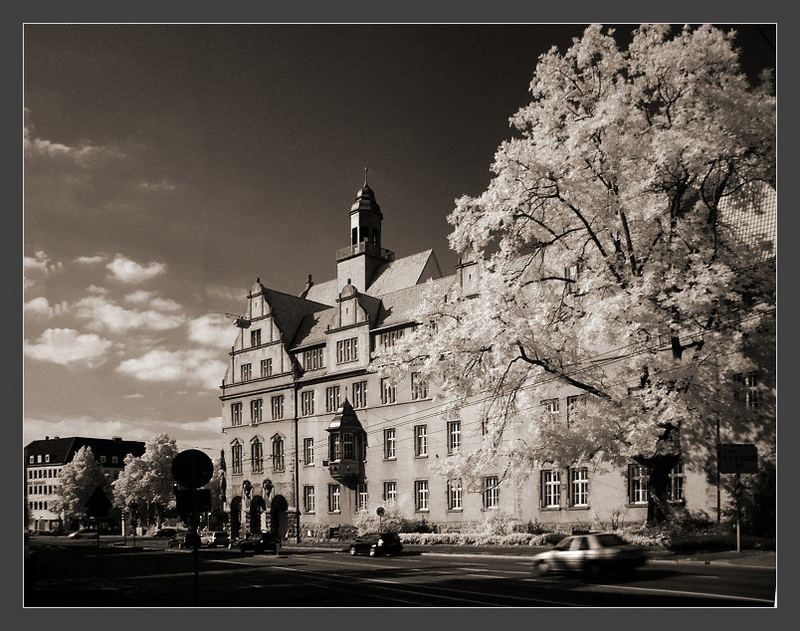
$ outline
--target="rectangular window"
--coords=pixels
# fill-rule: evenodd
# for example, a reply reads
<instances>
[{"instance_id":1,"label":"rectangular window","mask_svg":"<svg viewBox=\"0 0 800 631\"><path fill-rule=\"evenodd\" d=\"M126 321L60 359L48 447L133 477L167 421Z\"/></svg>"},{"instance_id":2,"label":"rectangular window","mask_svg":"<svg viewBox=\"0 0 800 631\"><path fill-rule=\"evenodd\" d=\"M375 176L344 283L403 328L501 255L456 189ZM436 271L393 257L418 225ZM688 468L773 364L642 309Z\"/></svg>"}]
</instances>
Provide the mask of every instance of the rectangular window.
<instances>
[{"instance_id":1,"label":"rectangular window","mask_svg":"<svg viewBox=\"0 0 800 631\"><path fill-rule=\"evenodd\" d=\"M315 486L304 486L303 493L304 511L311 514L315 513Z\"/></svg>"},{"instance_id":2,"label":"rectangular window","mask_svg":"<svg viewBox=\"0 0 800 631\"><path fill-rule=\"evenodd\" d=\"M667 497L668 501L676 502L680 502L684 500L684 476L683 463L678 462L672 469L669 474L669 483Z\"/></svg>"},{"instance_id":3,"label":"rectangular window","mask_svg":"<svg viewBox=\"0 0 800 631\"><path fill-rule=\"evenodd\" d=\"M428 502L429 495L428 480L417 480L415 483L415 507L416 511L429 511L429 500Z\"/></svg>"},{"instance_id":4,"label":"rectangular window","mask_svg":"<svg viewBox=\"0 0 800 631\"><path fill-rule=\"evenodd\" d=\"M484 477L483 490L483 507L489 509L499 507L499 481L497 476Z\"/></svg>"},{"instance_id":5,"label":"rectangular window","mask_svg":"<svg viewBox=\"0 0 800 631\"><path fill-rule=\"evenodd\" d=\"M447 486L448 510L454 511L458 511L462 510L462 502L463 492L461 479L455 480L448 480Z\"/></svg>"},{"instance_id":6,"label":"rectangular window","mask_svg":"<svg viewBox=\"0 0 800 631\"><path fill-rule=\"evenodd\" d=\"M415 457L427 457L428 454L427 449L427 425L414 426L415 448Z\"/></svg>"},{"instance_id":7,"label":"rectangular window","mask_svg":"<svg viewBox=\"0 0 800 631\"><path fill-rule=\"evenodd\" d=\"M250 330L250 335L251 347L261 346L261 329Z\"/></svg>"},{"instance_id":8,"label":"rectangular window","mask_svg":"<svg viewBox=\"0 0 800 631\"><path fill-rule=\"evenodd\" d=\"M396 386L391 383L388 378L381 378L381 404L388 404L395 403L396 399Z\"/></svg>"},{"instance_id":9,"label":"rectangular window","mask_svg":"<svg viewBox=\"0 0 800 631\"><path fill-rule=\"evenodd\" d=\"M242 382L251 380L252 376L252 363L245 363L240 366L241 380Z\"/></svg>"},{"instance_id":10,"label":"rectangular window","mask_svg":"<svg viewBox=\"0 0 800 631\"><path fill-rule=\"evenodd\" d=\"M389 331L379 334L379 345L383 348L388 348L394 346L397 341L398 340L403 337L404 329L397 329L395 330Z\"/></svg>"},{"instance_id":11,"label":"rectangular window","mask_svg":"<svg viewBox=\"0 0 800 631\"><path fill-rule=\"evenodd\" d=\"M239 444L233 444L232 447L232 455L231 459L232 465L232 474L242 474L242 446Z\"/></svg>"},{"instance_id":12,"label":"rectangular window","mask_svg":"<svg viewBox=\"0 0 800 631\"><path fill-rule=\"evenodd\" d=\"M570 505L574 507L583 507L588 506L588 468L584 467L574 468L569 470L570 480Z\"/></svg>"},{"instance_id":13,"label":"rectangular window","mask_svg":"<svg viewBox=\"0 0 800 631\"><path fill-rule=\"evenodd\" d=\"M313 466L315 463L314 438L304 438L303 444L304 464L306 466Z\"/></svg>"},{"instance_id":14,"label":"rectangular window","mask_svg":"<svg viewBox=\"0 0 800 631\"><path fill-rule=\"evenodd\" d=\"M542 508L559 508L561 505L561 472L548 469L542 470L542 482L541 486L542 494Z\"/></svg>"},{"instance_id":15,"label":"rectangular window","mask_svg":"<svg viewBox=\"0 0 800 631\"><path fill-rule=\"evenodd\" d=\"M358 359L357 338L348 338L350 339L341 340L336 342L337 364L347 363L357 361Z\"/></svg>"},{"instance_id":16,"label":"rectangular window","mask_svg":"<svg viewBox=\"0 0 800 631\"><path fill-rule=\"evenodd\" d=\"M111 463L114 464L118 464L118 456L112 456L111 459Z\"/></svg>"},{"instance_id":17,"label":"rectangular window","mask_svg":"<svg viewBox=\"0 0 800 631\"><path fill-rule=\"evenodd\" d=\"M237 426L242 424L242 403L232 403L231 406L231 426Z\"/></svg>"},{"instance_id":18,"label":"rectangular window","mask_svg":"<svg viewBox=\"0 0 800 631\"><path fill-rule=\"evenodd\" d=\"M359 483L357 486L357 504L356 511L367 511L369 498L368 497L368 488L367 483Z\"/></svg>"},{"instance_id":19,"label":"rectangular window","mask_svg":"<svg viewBox=\"0 0 800 631\"><path fill-rule=\"evenodd\" d=\"M342 440L342 455L343 459L348 460L353 460L355 457L355 450L354 435L349 432L345 432L341 434Z\"/></svg>"},{"instance_id":20,"label":"rectangular window","mask_svg":"<svg viewBox=\"0 0 800 631\"><path fill-rule=\"evenodd\" d=\"M579 397L577 396L568 396L566 399L566 415L567 425L569 426L571 422L574 422L575 418L575 412Z\"/></svg>"},{"instance_id":21,"label":"rectangular window","mask_svg":"<svg viewBox=\"0 0 800 631\"><path fill-rule=\"evenodd\" d=\"M253 473L259 473L263 471L263 446L260 440L256 439L251 444L251 465Z\"/></svg>"},{"instance_id":22,"label":"rectangular window","mask_svg":"<svg viewBox=\"0 0 800 631\"><path fill-rule=\"evenodd\" d=\"M384 430L384 458L392 460L396 458L396 428L388 428Z\"/></svg>"},{"instance_id":23,"label":"rectangular window","mask_svg":"<svg viewBox=\"0 0 800 631\"><path fill-rule=\"evenodd\" d=\"M412 399L415 400L424 399L428 397L428 386L426 381L422 379L420 373L416 372L411 372L411 391Z\"/></svg>"},{"instance_id":24,"label":"rectangular window","mask_svg":"<svg viewBox=\"0 0 800 631\"><path fill-rule=\"evenodd\" d=\"M339 513L341 509L340 498L341 500L341 489L339 484L328 484L328 512L333 513Z\"/></svg>"},{"instance_id":25,"label":"rectangular window","mask_svg":"<svg viewBox=\"0 0 800 631\"><path fill-rule=\"evenodd\" d=\"M50 461L50 456L49 454L45 454L44 458L44 462L47 463L51 462Z\"/></svg>"},{"instance_id":26,"label":"rectangular window","mask_svg":"<svg viewBox=\"0 0 800 631\"><path fill-rule=\"evenodd\" d=\"M301 414L303 416L310 416L314 414L314 390L308 390L300 392Z\"/></svg>"},{"instance_id":27,"label":"rectangular window","mask_svg":"<svg viewBox=\"0 0 800 631\"><path fill-rule=\"evenodd\" d=\"M383 487L383 500L387 503L392 504L396 504L397 500L397 481L385 481Z\"/></svg>"},{"instance_id":28,"label":"rectangular window","mask_svg":"<svg viewBox=\"0 0 800 631\"><path fill-rule=\"evenodd\" d=\"M353 391L353 404L354 408L365 408L367 405L367 381L354 382L352 387Z\"/></svg>"},{"instance_id":29,"label":"rectangular window","mask_svg":"<svg viewBox=\"0 0 800 631\"><path fill-rule=\"evenodd\" d=\"M105 455L101 455L99 458L100 463L102 464L106 464L107 460L107 458Z\"/></svg>"},{"instance_id":30,"label":"rectangular window","mask_svg":"<svg viewBox=\"0 0 800 631\"><path fill-rule=\"evenodd\" d=\"M319 369L323 367L323 347L305 350L302 355L303 359L303 366L306 371Z\"/></svg>"},{"instance_id":31,"label":"rectangular window","mask_svg":"<svg viewBox=\"0 0 800 631\"><path fill-rule=\"evenodd\" d=\"M643 466L631 463L628 468L629 503L634 504L647 504L648 500L648 494L649 476L647 468Z\"/></svg>"},{"instance_id":32,"label":"rectangular window","mask_svg":"<svg viewBox=\"0 0 800 631\"><path fill-rule=\"evenodd\" d=\"M263 403L262 399L255 399L250 402L250 408L251 424L256 424L262 422L262 411Z\"/></svg>"},{"instance_id":33,"label":"rectangular window","mask_svg":"<svg viewBox=\"0 0 800 631\"><path fill-rule=\"evenodd\" d=\"M542 400L541 403L545 409L545 411L549 413L552 418L558 418L560 410L559 398L550 399Z\"/></svg>"},{"instance_id":34,"label":"rectangular window","mask_svg":"<svg viewBox=\"0 0 800 631\"><path fill-rule=\"evenodd\" d=\"M461 443L461 425L460 421L452 421L447 424L448 439L447 450L448 455L453 455L459 451Z\"/></svg>"},{"instance_id":35,"label":"rectangular window","mask_svg":"<svg viewBox=\"0 0 800 631\"><path fill-rule=\"evenodd\" d=\"M284 397L285 396L281 395L271 397L271 402L272 420L282 420L284 417Z\"/></svg>"},{"instance_id":36,"label":"rectangular window","mask_svg":"<svg viewBox=\"0 0 800 631\"><path fill-rule=\"evenodd\" d=\"M284 440L279 436L272 439L272 450L273 470L279 472L285 471L284 448Z\"/></svg>"},{"instance_id":37,"label":"rectangular window","mask_svg":"<svg viewBox=\"0 0 800 631\"><path fill-rule=\"evenodd\" d=\"M326 388L326 413L333 413L337 411L340 405L340 386L337 385Z\"/></svg>"},{"instance_id":38,"label":"rectangular window","mask_svg":"<svg viewBox=\"0 0 800 631\"><path fill-rule=\"evenodd\" d=\"M751 410L758 409L761 398L758 379L756 373L752 373L744 376L744 399L746 409Z\"/></svg>"},{"instance_id":39,"label":"rectangular window","mask_svg":"<svg viewBox=\"0 0 800 631\"><path fill-rule=\"evenodd\" d=\"M579 262L575 264L567 267L565 267L565 271L566 289L567 293L576 293L576 285L579 275L581 271Z\"/></svg>"},{"instance_id":40,"label":"rectangular window","mask_svg":"<svg viewBox=\"0 0 800 631\"><path fill-rule=\"evenodd\" d=\"M268 377L272 376L273 372L272 365L272 361L271 357L266 359L262 359L260 363L261 377Z\"/></svg>"}]
</instances>

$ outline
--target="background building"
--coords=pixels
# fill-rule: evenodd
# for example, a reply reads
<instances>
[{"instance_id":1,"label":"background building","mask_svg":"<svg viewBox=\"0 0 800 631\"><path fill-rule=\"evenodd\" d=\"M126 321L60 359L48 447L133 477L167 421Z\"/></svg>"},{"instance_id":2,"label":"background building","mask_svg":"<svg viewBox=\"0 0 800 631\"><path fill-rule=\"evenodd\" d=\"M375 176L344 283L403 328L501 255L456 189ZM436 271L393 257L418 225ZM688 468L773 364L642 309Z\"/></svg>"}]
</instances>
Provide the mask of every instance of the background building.
<instances>
[{"instance_id":1,"label":"background building","mask_svg":"<svg viewBox=\"0 0 800 631\"><path fill-rule=\"evenodd\" d=\"M123 440L117 437L110 439L79 437L60 438L56 437L31 442L24 448L25 468L25 496L28 528L33 531L54 531L62 525L61 516L51 510L52 504L59 492L59 475L62 467L71 461L77 451L83 447L90 447L95 458L105 474L112 482L118 478L124 466L125 457L129 454L139 457L146 451L144 442Z\"/></svg>"}]
</instances>

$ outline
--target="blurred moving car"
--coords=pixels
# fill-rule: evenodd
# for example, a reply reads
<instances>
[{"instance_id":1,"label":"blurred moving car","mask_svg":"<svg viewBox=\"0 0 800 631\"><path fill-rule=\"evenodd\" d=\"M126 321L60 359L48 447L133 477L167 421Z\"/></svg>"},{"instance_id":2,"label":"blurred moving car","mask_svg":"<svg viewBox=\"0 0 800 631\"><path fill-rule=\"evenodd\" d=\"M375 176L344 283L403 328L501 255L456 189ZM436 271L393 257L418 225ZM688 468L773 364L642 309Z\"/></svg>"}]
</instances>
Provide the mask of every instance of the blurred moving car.
<instances>
[{"instance_id":1,"label":"blurred moving car","mask_svg":"<svg viewBox=\"0 0 800 631\"><path fill-rule=\"evenodd\" d=\"M267 551L277 552L279 541L277 535L270 533L257 533L249 536L239 541L238 546L242 554L249 552L258 553L263 553Z\"/></svg>"},{"instance_id":2,"label":"blurred moving car","mask_svg":"<svg viewBox=\"0 0 800 631\"><path fill-rule=\"evenodd\" d=\"M229 537L226 531L210 531L201 538L203 544L209 547L228 546L229 542Z\"/></svg>"},{"instance_id":3,"label":"blurred moving car","mask_svg":"<svg viewBox=\"0 0 800 631\"><path fill-rule=\"evenodd\" d=\"M542 575L552 572L572 571L585 573L595 576L607 571L630 571L646 563L647 556L643 548L628 544L616 534L597 533L599 534L586 534L566 537L550 550L538 554L533 557L536 575Z\"/></svg>"},{"instance_id":4,"label":"blurred moving car","mask_svg":"<svg viewBox=\"0 0 800 631\"><path fill-rule=\"evenodd\" d=\"M156 531L153 536L158 537L163 537L172 538L177 536L177 529L169 527L164 527Z\"/></svg>"},{"instance_id":5,"label":"blurred moving car","mask_svg":"<svg viewBox=\"0 0 800 631\"><path fill-rule=\"evenodd\" d=\"M356 538L349 548L349 553L354 556L358 554L367 554L373 557L382 555L387 556L396 555L402 552L403 546L397 533L367 533Z\"/></svg>"}]
</instances>

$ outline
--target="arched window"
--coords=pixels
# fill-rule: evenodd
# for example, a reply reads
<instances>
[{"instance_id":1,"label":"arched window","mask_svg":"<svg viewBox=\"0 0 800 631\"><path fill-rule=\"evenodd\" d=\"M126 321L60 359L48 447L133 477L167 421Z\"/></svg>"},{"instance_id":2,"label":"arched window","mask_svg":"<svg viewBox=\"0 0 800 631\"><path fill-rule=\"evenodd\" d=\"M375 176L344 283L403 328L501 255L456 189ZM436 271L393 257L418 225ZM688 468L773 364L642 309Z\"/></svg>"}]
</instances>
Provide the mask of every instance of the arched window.
<instances>
[{"instance_id":1,"label":"arched window","mask_svg":"<svg viewBox=\"0 0 800 631\"><path fill-rule=\"evenodd\" d=\"M232 474L236 475L243 473L242 464L242 444L237 440L231 444L231 460Z\"/></svg>"},{"instance_id":2,"label":"arched window","mask_svg":"<svg viewBox=\"0 0 800 631\"><path fill-rule=\"evenodd\" d=\"M279 434L272 437L272 449L273 471L285 471L284 448L284 440Z\"/></svg>"},{"instance_id":3,"label":"arched window","mask_svg":"<svg viewBox=\"0 0 800 631\"><path fill-rule=\"evenodd\" d=\"M251 439L251 465L253 474L263 472L263 443L258 437Z\"/></svg>"}]
</instances>

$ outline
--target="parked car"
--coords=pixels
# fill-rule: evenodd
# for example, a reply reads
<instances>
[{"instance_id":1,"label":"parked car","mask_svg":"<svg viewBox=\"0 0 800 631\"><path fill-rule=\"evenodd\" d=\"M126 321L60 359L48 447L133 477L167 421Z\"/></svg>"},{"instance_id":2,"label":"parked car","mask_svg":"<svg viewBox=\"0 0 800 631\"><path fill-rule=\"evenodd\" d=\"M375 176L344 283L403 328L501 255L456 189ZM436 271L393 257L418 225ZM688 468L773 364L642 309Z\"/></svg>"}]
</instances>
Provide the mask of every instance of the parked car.
<instances>
[{"instance_id":1,"label":"parked car","mask_svg":"<svg viewBox=\"0 0 800 631\"><path fill-rule=\"evenodd\" d=\"M253 534L239 541L238 545L242 555L248 552L259 553L263 553L268 551L277 552L279 541L277 535L270 533Z\"/></svg>"},{"instance_id":2,"label":"parked car","mask_svg":"<svg viewBox=\"0 0 800 631\"><path fill-rule=\"evenodd\" d=\"M203 544L207 545L209 547L228 546L229 542L229 535L224 531L210 531L201 538Z\"/></svg>"},{"instance_id":3,"label":"parked car","mask_svg":"<svg viewBox=\"0 0 800 631\"><path fill-rule=\"evenodd\" d=\"M403 546L397 533L367 533L356 538L349 548L349 553L354 556L358 554L367 554L372 557L384 555L388 556L400 554L402 552Z\"/></svg>"},{"instance_id":4,"label":"parked car","mask_svg":"<svg viewBox=\"0 0 800 631\"><path fill-rule=\"evenodd\" d=\"M177 536L177 529L169 527L164 527L156 531L153 536L158 537L173 538Z\"/></svg>"},{"instance_id":5,"label":"parked car","mask_svg":"<svg viewBox=\"0 0 800 631\"><path fill-rule=\"evenodd\" d=\"M533 557L535 571L539 576L552 572L583 572L593 575L598 575L605 571L629 571L644 564L647 556L643 548L628 544L616 534L597 533L564 537L553 549L538 554Z\"/></svg>"}]
</instances>

